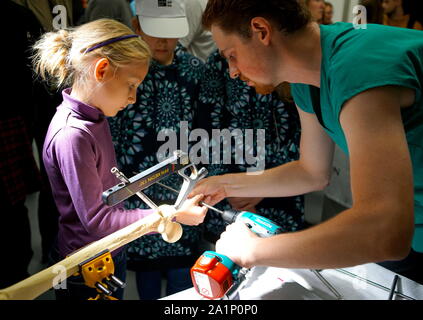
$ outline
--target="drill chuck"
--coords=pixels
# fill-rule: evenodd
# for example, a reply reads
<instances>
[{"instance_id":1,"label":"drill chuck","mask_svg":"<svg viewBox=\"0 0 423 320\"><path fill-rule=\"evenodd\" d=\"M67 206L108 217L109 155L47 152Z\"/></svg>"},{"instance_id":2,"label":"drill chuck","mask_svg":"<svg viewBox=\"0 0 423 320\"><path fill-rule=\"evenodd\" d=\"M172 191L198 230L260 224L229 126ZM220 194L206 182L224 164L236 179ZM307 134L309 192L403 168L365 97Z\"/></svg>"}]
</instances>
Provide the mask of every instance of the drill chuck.
<instances>
[{"instance_id":1,"label":"drill chuck","mask_svg":"<svg viewBox=\"0 0 423 320\"><path fill-rule=\"evenodd\" d=\"M207 207L207 208L220 214L222 218L227 224L231 224L234 222L235 222L237 215L238 217L239 212L234 211L230 210L225 210L223 211L218 209L203 202L200 202L201 205Z\"/></svg>"},{"instance_id":2,"label":"drill chuck","mask_svg":"<svg viewBox=\"0 0 423 320\"><path fill-rule=\"evenodd\" d=\"M203 202L200 203L200 204L220 214L224 222L228 224L231 224L237 221L240 221L244 223L256 234L261 237L269 237L278 234L282 233L282 229L271 220L256 214L249 212L245 211L225 210L220 210Z\"/></svg>"},{"instance_id":3,"label":"drill chuck","mask_svg":"<svg viewBox=\"0 0 423 320\"><path fill-rule=\"evenodd\" d=\"M224 221L229 224L231 224L235 222L237 217L239 213L229 210L223 210L225 211L221 212L221 216Z\"/></svg>"}]
</instances>

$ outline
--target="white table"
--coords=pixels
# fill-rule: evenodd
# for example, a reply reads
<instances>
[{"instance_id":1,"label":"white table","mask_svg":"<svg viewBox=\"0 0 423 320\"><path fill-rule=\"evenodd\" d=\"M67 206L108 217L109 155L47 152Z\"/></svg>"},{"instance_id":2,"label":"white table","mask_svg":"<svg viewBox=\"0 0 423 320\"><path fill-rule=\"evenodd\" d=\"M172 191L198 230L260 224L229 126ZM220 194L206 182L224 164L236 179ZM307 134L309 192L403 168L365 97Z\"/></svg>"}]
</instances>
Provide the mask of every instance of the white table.
<instances>
[{"instance_id":1,"label":"white table","mask_svg":"<svg viewBox=\"0 0 423 320\"><path fill-rule=\"evenodd\" d=\"M337 299L333 292L309 269L288 269L268 267L256 267L251 270L243 288L238 293L236 299L245 300L333 300ZM376 264L366 264L350 268L321 270L321 274L336 290L344 300L388 300L395 273L388 270ZM399 300L410 299L423 300L423 286L400 275L393 298ZM167 297L162 300L206 300L192 288Z\"/></svg>"}]
</instances>

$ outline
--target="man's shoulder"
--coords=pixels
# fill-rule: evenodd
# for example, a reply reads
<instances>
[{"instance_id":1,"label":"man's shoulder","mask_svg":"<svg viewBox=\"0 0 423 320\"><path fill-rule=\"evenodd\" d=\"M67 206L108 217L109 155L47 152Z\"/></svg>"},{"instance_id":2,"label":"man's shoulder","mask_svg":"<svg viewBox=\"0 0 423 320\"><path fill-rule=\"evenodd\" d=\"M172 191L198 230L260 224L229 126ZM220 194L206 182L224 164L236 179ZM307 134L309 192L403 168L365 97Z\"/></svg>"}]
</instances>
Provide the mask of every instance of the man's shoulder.
<instances>
[{"instance_id":1,"label":"man's shoulder","mask_svg":"<svg viewBox=\"0 0 423 320\"><path fill-rule=\"evenodd\" d=\"M417 66L414 61L422 61L420 52L423 48L423 40L417 39L416 34L421 31L379 25L369 24L367 29L356 30L352 27L348 28L343 32L336 33L326 32L328 39L323 39L323 62L326 75L330 82L332 87L338 88L344 86L351 87L355 85L360 86L366 83L378 82L388 84L392 79L408 77Z\"/></svg>"},{"instance_id":2,"label":"man's shoulder","mask_svg":"<svg viewBox=\"0 0 423 320\"><path fill-rule=\"evenodd\" d=\"M291 89L291 94L294 99L296 105L302 110L309 113L314 113L313 104L311 93L310 85L298 83L295 83L290 85Z\"/></svg>"}]
</instances>

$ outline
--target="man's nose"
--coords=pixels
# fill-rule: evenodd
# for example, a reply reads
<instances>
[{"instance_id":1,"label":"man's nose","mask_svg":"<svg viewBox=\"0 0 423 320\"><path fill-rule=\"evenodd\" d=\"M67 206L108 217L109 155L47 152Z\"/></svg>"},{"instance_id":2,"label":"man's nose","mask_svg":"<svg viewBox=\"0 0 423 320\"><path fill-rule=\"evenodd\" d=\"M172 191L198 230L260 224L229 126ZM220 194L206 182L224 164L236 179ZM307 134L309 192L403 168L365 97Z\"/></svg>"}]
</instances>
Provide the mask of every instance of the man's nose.
<instances>
[{"instance_id":1,"label":"man's nose","mask_svg":"<svg viewBox=\"0 0 423 320\"><path fill-rule=\"evenodd\" d=\"M134 104L136 101L136 94L131 94L128 99L128 104Z\"/></svg>"}]
</instances>

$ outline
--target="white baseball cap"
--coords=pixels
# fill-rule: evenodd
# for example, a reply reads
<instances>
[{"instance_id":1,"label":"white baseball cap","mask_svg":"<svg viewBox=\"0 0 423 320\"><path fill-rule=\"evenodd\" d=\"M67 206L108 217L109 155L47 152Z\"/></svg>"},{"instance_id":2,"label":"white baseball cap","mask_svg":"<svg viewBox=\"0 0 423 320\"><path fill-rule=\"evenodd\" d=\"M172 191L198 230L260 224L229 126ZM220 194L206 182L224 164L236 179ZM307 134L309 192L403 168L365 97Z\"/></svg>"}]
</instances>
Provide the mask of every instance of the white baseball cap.
<instances>
[{"instance_id":1,"label":"white baseball cap","mask_svg":"<svg viewBox=\"0 0 423 320\"><path fill-rule=\"evenodd\" d=\"M181 38L187 36L189 31L188 21L186 17L184 0L136 0L136 13L138 17L140 25L144 33L152 37L165 38Z\"/></svg>"}]
</instances>

